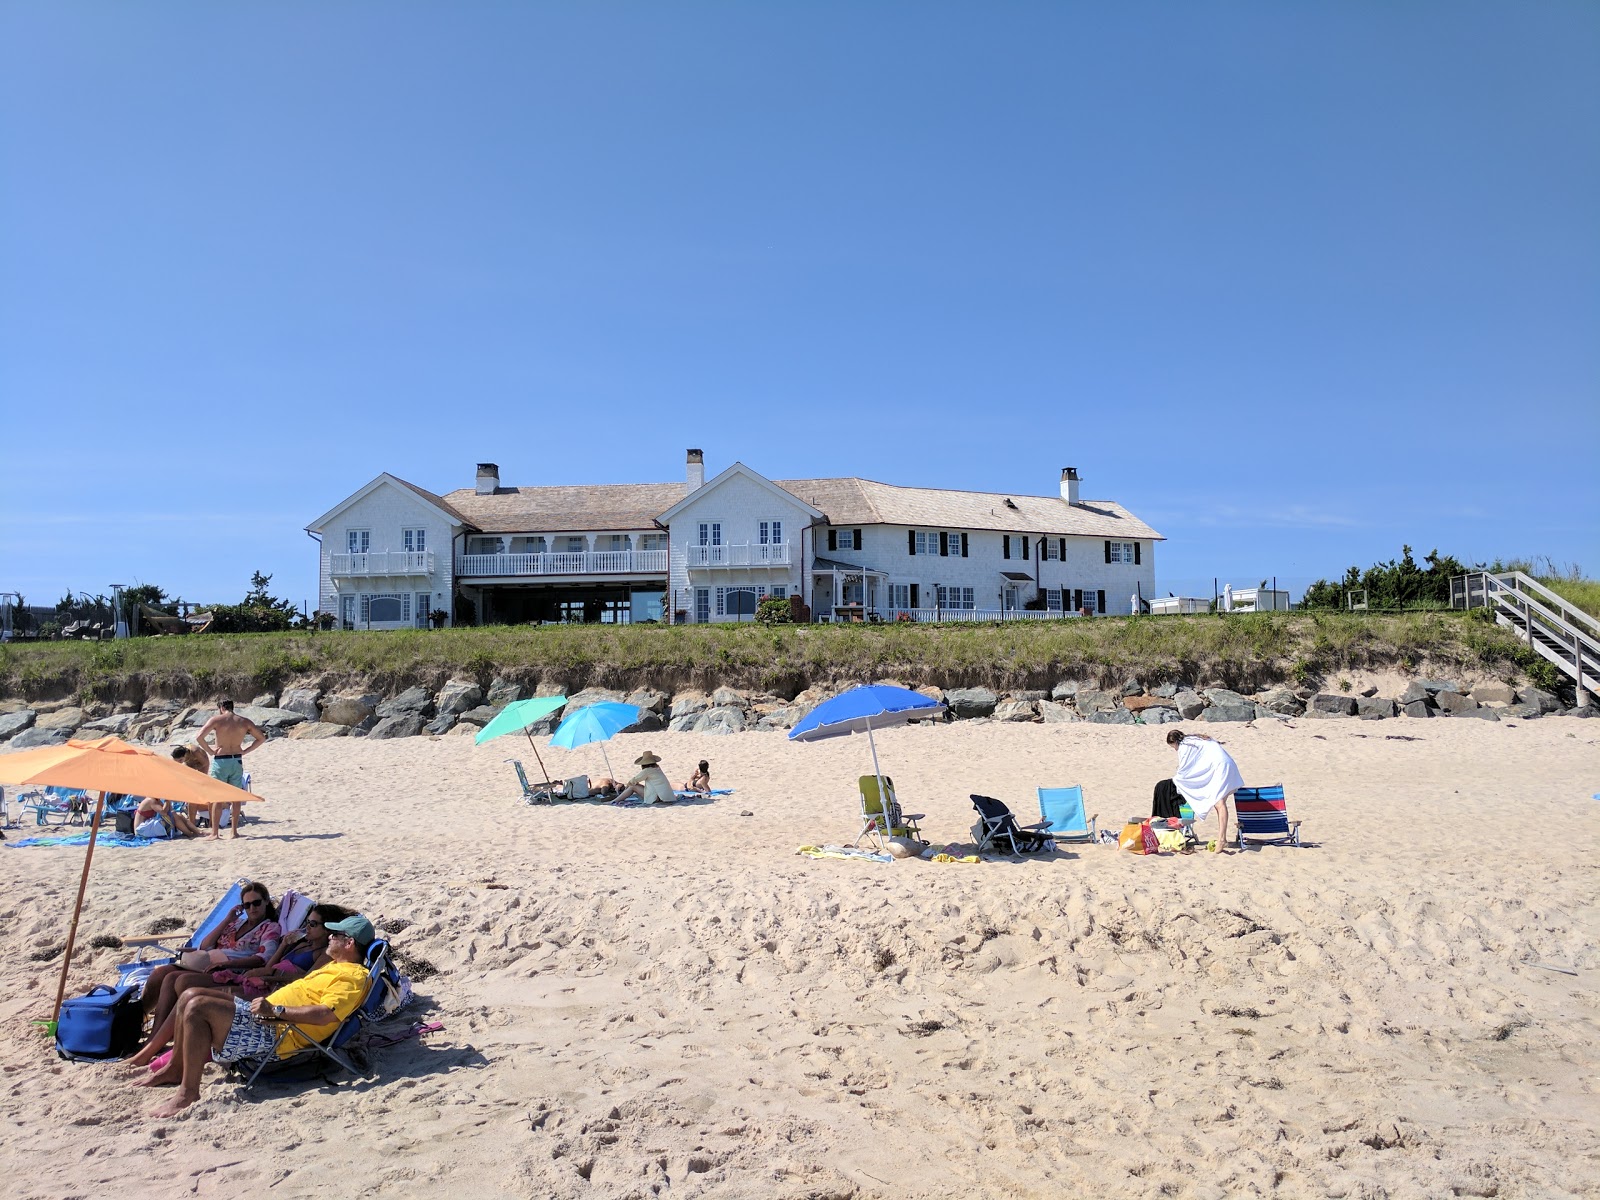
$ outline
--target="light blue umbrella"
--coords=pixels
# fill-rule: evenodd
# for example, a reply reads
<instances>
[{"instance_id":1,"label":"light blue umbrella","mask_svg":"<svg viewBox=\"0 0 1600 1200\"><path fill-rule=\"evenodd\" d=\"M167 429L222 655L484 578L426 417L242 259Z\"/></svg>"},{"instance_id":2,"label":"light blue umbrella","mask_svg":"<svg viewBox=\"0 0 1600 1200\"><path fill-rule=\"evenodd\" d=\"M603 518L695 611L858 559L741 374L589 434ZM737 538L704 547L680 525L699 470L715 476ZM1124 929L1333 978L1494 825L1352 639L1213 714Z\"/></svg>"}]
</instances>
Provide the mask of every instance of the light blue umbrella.
<instances>
[{"instance_id":1,"label":"light blue umbrella","mask_svg":"<svg viewBox=\"0 0 1600 1200\"><path fill-rule=\"evenodd\" d=\"M475 737L475 744L480 744L497 737L520 730L526 732L531 747L539 764L542 777L547 779L548 775L528 727L560 709L566 702L566 696L532 698L513 702L505 706Z\"/></svg>"},{"instance_id":2,"label":"light blue umbrella","mask_svg":"<svg viewBox=\"0 0 1600 1200\"><path fill-rule=\"evenodd\" d=\"M598 702L569 713L558 726L550 740L550 745L563 748L574 749L593 742L604 742L620 731L637 723L641 710L636 706L615 702ZM608 776L615 777L602 744L602 755L605 760Z\"/></svg>"},{"instance_id":3,"label":"light blue umbrella","mask_svg":"<svg viewBox=\"0 0 1600 1200\"><path fill-rule=\"evenodd\" d=\"M854 688L818 705L792 729L788 736L790 740L805 742L862 732L867 733L873 764L873 772L879 782L880 796L886 793L872 735L873 730L903 725L915 720L942 716L946 710L946 706L921 693L893 686L875 685Z\"/></svg>"}]
</instances>

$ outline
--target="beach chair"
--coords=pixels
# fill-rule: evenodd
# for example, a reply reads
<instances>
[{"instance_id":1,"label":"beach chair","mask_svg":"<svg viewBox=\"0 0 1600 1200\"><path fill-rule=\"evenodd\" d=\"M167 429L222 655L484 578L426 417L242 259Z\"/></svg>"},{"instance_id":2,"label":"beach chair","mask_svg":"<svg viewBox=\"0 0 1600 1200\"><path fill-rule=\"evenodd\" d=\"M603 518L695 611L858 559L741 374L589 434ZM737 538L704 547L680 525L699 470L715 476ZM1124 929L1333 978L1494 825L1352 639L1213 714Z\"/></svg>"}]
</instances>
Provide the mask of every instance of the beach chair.
<instances>
[{"instance_id":1,"label":"beach chair","mask_svg":"<svg viewBox=\"0 0 1600 1200\"><path fill-rule=\"evenodd\" d=\"M1247 837L1255 845L1285 845L1300 846L1300 821L1288 821L1286 813L1286 803L1282 784L1266 787L1241 787L1232 795L1237 827L1237 843L1240 850L1247 849Z\"/></svg>"},{"instance_id":2,"label":"beach chair","mask_svg":"<svg viewBox=\"0 0 1600 1200\"><path fill-rule=\"evenodd\" d=\"M866 775L859 777L858 788L863 825L853 844L858 845L864 837L871 837L875 845L881 846L883 840L889 837L908 837L922 842L919 822L926 815L919 813L904 813L897 799L892 779L887 776ZM881 777L883 790L887 795L887 806L878 786Z\"/></svg>"},{"instance_id":3,"label":"beach chair","mask_svg":"<svg viewBox=\"0 0 1600 1200\"><path fill-rule=\"evenodd\" d=\"M1020 825L1007 805L998 799L971 793L971 800L980 818L971 830L979 853L989 848L998 849L1009 845L1012 855L1043 851L1050 836L1044 829L1046 821L1027 826Z\"/></svg>"},{"instance_id":4,"label":"beach chair","mask_svg":"<svg viewBox=\"0 0 1600 1200\"><path fill-rule=\"evenodd\" d=\"M522 763L515 759L506 759L513 765L522 790L522 800L528 804L544 804L551 803L560 796L559 784L546 780L536 785L530 782Z\"/></svg>"},{"instance_id":5,"label":"beach chair","mask_svg":"<svg viewBox=\"0 0 1600 1200\"><path fill-rule=\"evenodd\" d=\"M364 960L368 970L367 990L362 1003L323 1040L313 1039L307 1031L292 1022L285 1022L272 1054L259 1059L242 1059L228 1065L237 1073L246 1075L243 1086L248 1090L262 1075L274 1075L321 1064L324 1058L351 1075L360 1073L346 1048L365 1023L381 1020L395 1011L387 1006L391 979L398 985L399 977L392 963L388 941L378 938L369 947ZM307 1044L292 1054L280 1056L277 1051L292 1030Z\"/></svg>"},{"instance_id":6,"label":"beach chair","mask_svg":"<svg viewBox=\"0 0 1600 1200\"><path fill-rule=\"evenodd\" d=\"M183 949L197 946L204 938L223 924L239 906L242 892L249 880L241 879L230 886L207 916L189 933L178 930L162 934L132 936L121 939L124 947L137 947L136 961L118 965L118 986L136 985L142 994L143 985L155 967L175 962ZM293 889L287 889L278 904L278 923L284 932L301 929L315 902L311 898Z\"/></svg>"},{"instance_id":7,"label":"beach chair","mask_svg":"<svg viewBox=\"0 0 1600 1200\"><path fill-rule=\"evenodd\" d=\"M21 808L35 812L35 825L44 826L54 824L79 826L88 824L93 811L87 800L87 793L81 790L49 786L42 791L23 794Z\"/></svg>"},{"instance_id":8,"label":"beach chair","mask_svg":"<svg viewBox=\"0 0 1600 1200\"><path fill-rule=\"evenodd\" d=\"M1097 838L1096 824L1098 813L1086 817L1082 788L1078 784L1069 787L1037 788L1041 819L1046 836L1057 842L1094 842Z\"/></svg>"}]
</instances>

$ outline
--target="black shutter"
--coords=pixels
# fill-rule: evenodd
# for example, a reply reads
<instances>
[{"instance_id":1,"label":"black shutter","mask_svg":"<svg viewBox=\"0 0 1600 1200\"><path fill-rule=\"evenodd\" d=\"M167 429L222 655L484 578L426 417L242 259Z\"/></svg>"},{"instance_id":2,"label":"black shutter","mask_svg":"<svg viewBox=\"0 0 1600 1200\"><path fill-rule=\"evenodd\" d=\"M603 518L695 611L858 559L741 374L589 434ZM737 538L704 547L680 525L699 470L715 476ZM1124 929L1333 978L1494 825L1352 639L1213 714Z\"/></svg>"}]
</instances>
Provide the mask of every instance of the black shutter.
<instances>
[{"instance_id":1,"label":"black shutter","mask_svg":"<svg viewBox=\"0 0 1600 1200\"><path fill-rule=\"evenodd\" d=\"M920 607L919 583L910 583L910 606L914 609Z\"/></svg>"},{"instance_id":2,"label":"black shutter","mask_svg":"<svg viewBox=\"0 0 1600 1200\"><path fill-rule=\"evenodd\" d=\"M837 550L837 530L831 527L828 531L828 549L831 551Z\"/></svg>"},{"instance_id":3,"label":"black shutter","mask_svg":"<svg viewBox=\"0 0 1600 1200\"><path fill-rule=\"evenodd\" d=\"M858 551L862 549L862 531L856 528L853 532L853 548Z\"/></svg>"},{"instance_id":4,"label":"black shutter","mask_svg":"<svg viewBox=\"0 0 1600 1200\"><path fill-rule=\"evenodd\" d=\"M941 531L939 535L940 556L948 556L949 552L949 538L947 532Z\"/></svg>"},{"instance_id":5,"label":"black shutter","mask_svg":"<svg viewBox=\"0 0 1600 1200\"><path fill-rule=\"evenodd\" d=\"M1097 612L1103 614L1107 611L1106 606L1106 594L1104 590L1098 590L1096 594L1097 598Z\"/></svg>"},{"instance_id":6,"label":"black shutter","mask_svg":"<svg viewBox=\"0 0 1600 1200\"><path fill-rule=\"evenodd\" d=\"M1107 564L1111 563L1111 543L1108 539L1103 542L1104 548L1104 562Z\"/></svg>"},{"instance_id":7,"label":"black shutter","mask_svg":"<svg viewBox=\"0 0 1600 1200\"><path fill-rule=\"evenodd\" d=\"M916 531L913 529L908 529L908 555L915 556L917 552L916 547Z\"/></svg>"},{"instance_id":8,"label":"black shutter","mask_svg":"<svg viewBox=\"0 0 1600 1200\"><path fill-rule=\"evenodd\" d=\"M1066 557L1066 541L1064 537L1058 538L1059 546L1059 557L1062 562L1064 562Z\"/></svg>"},{"instance_id":9,"label":"black shutter","mask_svg":"<svg viewBox=\"0 0 1600 1200\"><path fill-rule=\"evenodd\" d=\"M968 557L968 534L964 530L960 535L960 557Z\"/></svg>"},{"instance_id":10,"label":"black shutter","mask_svg":"<svg viewBox=\"0 0 1600 1200\"><path fill-rule=\"evenodd\" d=\"M1072 592L1072 608L1074 612L1081 611L1083 605L1083 594L1081 589L1074 589Z\"/></svg>"},{"instance_id":11,"label":"black shutter","mask_svg":"<svg viewBox=\"0 0 1600 1200\"><path fill-rule=\"evenodd\" d=\"M1134 551L1134 564L1138 566L1141 562L1141 546L1140 542L1136 541L1133 543Z\"/></svg>"},{"instance_id":12,"label":"black shutter","mask_svg":"<svg viewBox=\"0 0 1600 1200\"><path fill-rule=\"evenodd\" d=\"M1010 535L1003 535L1003 559L1011 559L1011 539Z\"/></svg>"},{"instance_id":13,"label":"black shutter","mask_svg":"<svg viewBox=\"0 0 1600 1200\"><path fill-rule=\"evenodd\" d=\"M1029 559L1029 538L1025 535L1021 538L1022 548L1022 557L1025 562Z\"/></svg>"}]
</instances>

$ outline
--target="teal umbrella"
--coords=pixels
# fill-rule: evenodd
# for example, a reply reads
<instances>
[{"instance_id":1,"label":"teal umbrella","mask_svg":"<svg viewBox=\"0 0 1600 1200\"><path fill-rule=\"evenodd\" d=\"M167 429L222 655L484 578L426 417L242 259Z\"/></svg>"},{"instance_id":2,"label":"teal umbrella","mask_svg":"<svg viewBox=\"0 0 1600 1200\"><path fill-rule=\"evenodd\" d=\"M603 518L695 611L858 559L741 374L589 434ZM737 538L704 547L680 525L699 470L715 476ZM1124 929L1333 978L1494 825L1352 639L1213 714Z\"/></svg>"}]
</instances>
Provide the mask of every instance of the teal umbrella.
<instances>
[{"instance_id":1,"label":"teal umbrella","mask_svg":"<svg viewBox=\"0 0 1600 1200\"><path fill-rule=\"evenodd\" d=\"M559 710L566 702L566 696L551 696L515 701L507 705L475 736L475 744L480 744L497 737L519 731L526 732L531 747L539 764L542 777L547 779L548 775L528 727Z\"/></svg>"}]
</instances>

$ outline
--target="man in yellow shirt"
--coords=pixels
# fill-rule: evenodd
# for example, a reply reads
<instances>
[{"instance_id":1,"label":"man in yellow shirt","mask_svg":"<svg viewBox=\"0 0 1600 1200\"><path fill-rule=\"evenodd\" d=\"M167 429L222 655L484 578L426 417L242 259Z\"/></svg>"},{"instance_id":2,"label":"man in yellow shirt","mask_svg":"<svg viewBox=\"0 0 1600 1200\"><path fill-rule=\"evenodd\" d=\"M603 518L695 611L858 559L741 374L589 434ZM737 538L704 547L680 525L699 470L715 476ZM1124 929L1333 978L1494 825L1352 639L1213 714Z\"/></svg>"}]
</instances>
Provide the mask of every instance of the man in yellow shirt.
<instances>
[{"instance_id":1,"label":"man in yellow shirt","mask_svg":"<svg viewBox=\"0 0 1600 1200\"><path fill-rule=\"evenodd\" d=\"M267 996L250 1001L197 988L184 992L175 1010L176 1022L172 1056L164 1069L138 1082L137 1086L177 1086L178 1094L151 1113L154 1117L171 1117L198 1100L202 1074L207 1061L230 1062L275 1053L284 1058L333 1033L366 999L370 974L363 962L376 932L365 916L357 915L328 924L330 963L295 980ZM278 1042L284 1021L297 1026Z\"/></svg>"}]
</instances>

